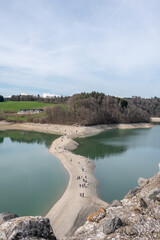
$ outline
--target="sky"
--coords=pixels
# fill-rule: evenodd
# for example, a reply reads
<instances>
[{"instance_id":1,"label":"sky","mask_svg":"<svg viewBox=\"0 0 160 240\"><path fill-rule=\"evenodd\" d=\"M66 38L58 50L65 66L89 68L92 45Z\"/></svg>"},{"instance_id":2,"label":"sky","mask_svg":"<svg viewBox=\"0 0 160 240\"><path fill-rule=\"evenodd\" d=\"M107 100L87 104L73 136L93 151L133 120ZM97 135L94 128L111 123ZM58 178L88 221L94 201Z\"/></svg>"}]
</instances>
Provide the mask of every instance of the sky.
<instances>
[{"instance_id":1,"label":"sky","mask_svg":"<svg viewBox=\"0 0 160 240\"><path fill-rule=\"evenodd\" d=\"M96 91L111 95L123 97L139 96L144 97L160 97L160 0L33 0L0 0L0 95L7 96L23 93L30 94L41 94L46 93L60 95L72 95L76 93Z\"/></svg>"}]
</instances>

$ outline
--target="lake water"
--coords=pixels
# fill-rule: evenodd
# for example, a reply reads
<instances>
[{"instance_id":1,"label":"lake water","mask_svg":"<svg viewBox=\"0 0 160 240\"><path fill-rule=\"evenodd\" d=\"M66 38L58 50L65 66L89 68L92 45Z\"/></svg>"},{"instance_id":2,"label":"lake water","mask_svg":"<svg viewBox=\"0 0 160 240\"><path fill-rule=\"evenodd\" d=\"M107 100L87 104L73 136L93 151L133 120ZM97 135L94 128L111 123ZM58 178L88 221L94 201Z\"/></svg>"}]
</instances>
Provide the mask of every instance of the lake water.
<instances>
[{"instance_id":1,"label":"lake water","mask_svg":"<svg viewBox=\"0 0 160 240\"><path fill-rule=\"evenodd\" d=\"M59 160L48 152L48 148L54 139L59 136L49 134L28 132L24 131L0 131L0 212L8 211L16 213L20 216L29 215L45 215L52 206L61 196L65 190L68 180L68 174L61 164ZM95 136L75 140L81 145L74 152L78 154L83 155L95 161L96 165L95 171L95 175L98 180L98 188L99 196L105 201L110 202L114 199L122 199L126 193L137 185L137 181L139 177L149 178L158 172L158 164L160 161L160 125L150 129L142 129L122 130L116 129L107 131Z\"/></svg>"},{"instance_id":2,"label":"lake water","mask_svg":"<svg viewBox=\"0 0 160 240\"><path fill-rule=\"evenodd\" d=\"M18 214L19 216L32 215L44 215L61 196L65 190L68 180L68 174L61 164L59 160L48 152L48 148L54 139L55 139L59 136L49 134L20 131L0 131L0 212L4 212L9 211Z\"/></svg>"},{"instance_id":3,"label":"lake water","mask_svg":"<svg viewBox=\"0 0 160 240\"><path fill-rule=\"evenodd\" d=\"M117 129L106 131L98 135L93 136L85 138L77 139L75 140L81 145L74 152L81 155L85 156L95 161L96 165L95 171L95 175L98 181L98 192L100 197L105 201L110 202L115 199L122 199L127 193L131 189L137 186L137 181L139 177L143 177L148 178L152 176L158 172L158 164L160 161L160 125L150 129L139 129L123 130Z\"/></svg>"}]
</instances>

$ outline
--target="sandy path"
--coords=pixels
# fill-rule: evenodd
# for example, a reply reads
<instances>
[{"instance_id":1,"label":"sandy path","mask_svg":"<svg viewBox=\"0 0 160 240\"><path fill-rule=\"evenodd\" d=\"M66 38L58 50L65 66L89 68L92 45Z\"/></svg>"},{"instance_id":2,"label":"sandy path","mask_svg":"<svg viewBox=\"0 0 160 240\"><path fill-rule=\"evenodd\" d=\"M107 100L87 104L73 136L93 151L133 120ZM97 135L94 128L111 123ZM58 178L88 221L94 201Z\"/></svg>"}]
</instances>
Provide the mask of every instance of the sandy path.
<instances>
[{"instance_id":1,"label":"sandy path","mask_svg":"<svg viewBox=\"0 0 160 240\"><path fill-rule=\"evenodd\" d=\"M67 188L65 192L61 198L53 207L46 216L50 219L54 232L58 239L62 239L69 233L77 219L77 217L80 211L85 208L89 208L93 205L94 207L107 206L107 204L98 198L97 191L97 181L94 176L93 172L95 167L94 162L84 157L76 155L64 149L67 148L73 149L77 146L76 142L67 136L62 136L53 142L49 151L53 154L58 158L59 158L62 163L69 173L70 179ZM87 180L87 183L85 183L85 187L80 187L80 185L84 184L83 179ZM84 197L80 197L80 193L84 193ZM76 180L79 175L80 179ZM85 221L85 219L82 219L82 222Z\"/></svg>"},{"instance_id":2,"label":"sandy path","mask_svg":"<svg viewBox=\"0 0 160 240\"><path fill-rule=\"evenodd\" d=\"M94 176L94 169L95 167L94 162L84 157L72 153L68 150L74 149L79 145L72 139L76 137L81 137L85 136L99 133L107 129L120 128L120 129L143 128L149 128L153 126L147 123L143 124L123 124L101 125L90 127L57 125L25 123L26 124L15 124L3 122L0 122L0 130L12 130L10 129L37 131L39 132L52 133L63 135L54 141L49 149L50 153L57 157L61 162L68 172L70 176L69 182L67 188L62 196L58 202L51 209L46 216L49 218L55 234L59 240L65 239L65 237L71 234L79 227L85 222L87 216L97 208L107 206L107 203L98 198L97 191L97 181ZM87 180L86 187L80 187L80 185L84 184L83 179ZM80 193L84 193L84 197L80 197ZM81 178L77 180L77 176L80 176ZM84 168L84 171L81 169Z\"/></svg>"}]
</instances>

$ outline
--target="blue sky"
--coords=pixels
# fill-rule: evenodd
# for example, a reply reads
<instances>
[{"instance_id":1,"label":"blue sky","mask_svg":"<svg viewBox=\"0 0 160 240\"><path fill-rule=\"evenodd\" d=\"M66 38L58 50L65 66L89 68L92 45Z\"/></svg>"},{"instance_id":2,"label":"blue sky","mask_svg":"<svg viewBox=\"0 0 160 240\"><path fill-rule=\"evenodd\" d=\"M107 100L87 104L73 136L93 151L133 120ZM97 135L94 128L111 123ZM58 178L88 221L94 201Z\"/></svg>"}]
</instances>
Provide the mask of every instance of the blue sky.
<instances>
[{"instance_id":1,"label":"blue sky","mask_svg":"<svg viewBox=\"0 0 160 240\"><path fill-rule=\"evenodd\" d=\"M72 93L96 91L103 92L109 95L124 96L160 97L160 0L47 0L0 0L0 94L5 96L22 93L35 94L50 93L62 95L72 95Z\"/></svg>"}]
</instances>

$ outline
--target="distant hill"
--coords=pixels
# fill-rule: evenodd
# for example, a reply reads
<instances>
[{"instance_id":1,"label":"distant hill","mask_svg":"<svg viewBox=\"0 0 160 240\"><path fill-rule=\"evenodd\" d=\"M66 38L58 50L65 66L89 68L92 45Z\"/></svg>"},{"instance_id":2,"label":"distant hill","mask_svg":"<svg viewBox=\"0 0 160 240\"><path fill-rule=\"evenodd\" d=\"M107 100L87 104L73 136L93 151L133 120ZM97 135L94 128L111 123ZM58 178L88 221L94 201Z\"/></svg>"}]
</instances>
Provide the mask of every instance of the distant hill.
<instances>
[{"instance_id":1,"label":"distant hill","mask_svg":"<svg viewBox=\"0 0 160 240\"><path fill-rule=\"evenodd\" d=\"M118 123L128 123L149 122L150 120L149 113L145 110L139 107L132 101L117 97L109 96L102 93L94 92L89 93L84 93L76 94L69 98L65 108L60 106L48 107L45 108L46 117L46 121L48 122L64 124L72 124L93 125L99 124Z\"/></svg>"},{"instance_id":2,"label":"distant hill","mask_svg":"<svg viewBox=\"0 0 160 240\"><path fill-rule=\"evenodd\" d=\"M106 95L103 93L99 93L94 91L90 93L84 93L75 94L70 97L56 96L44 98L39 95L36 96L32 95L12 95L9 100L11 100L0 103L0 110L2 112L6 114L2 115L1 113L1 120L5 119L11 121L25 121L45 123L66 124L96 125L97 124L120 123L130 123L149 122L151 117L160 117L160 98L155 97L146 99L141 97L123 98ZM18 116L15 113L20 109L32 109L43 108L44 110L43 114L38 114L34 116L28 115L22 116L24 115ZM12 110L14 114L13 117Z\"/></svg>"}]
</instances>

